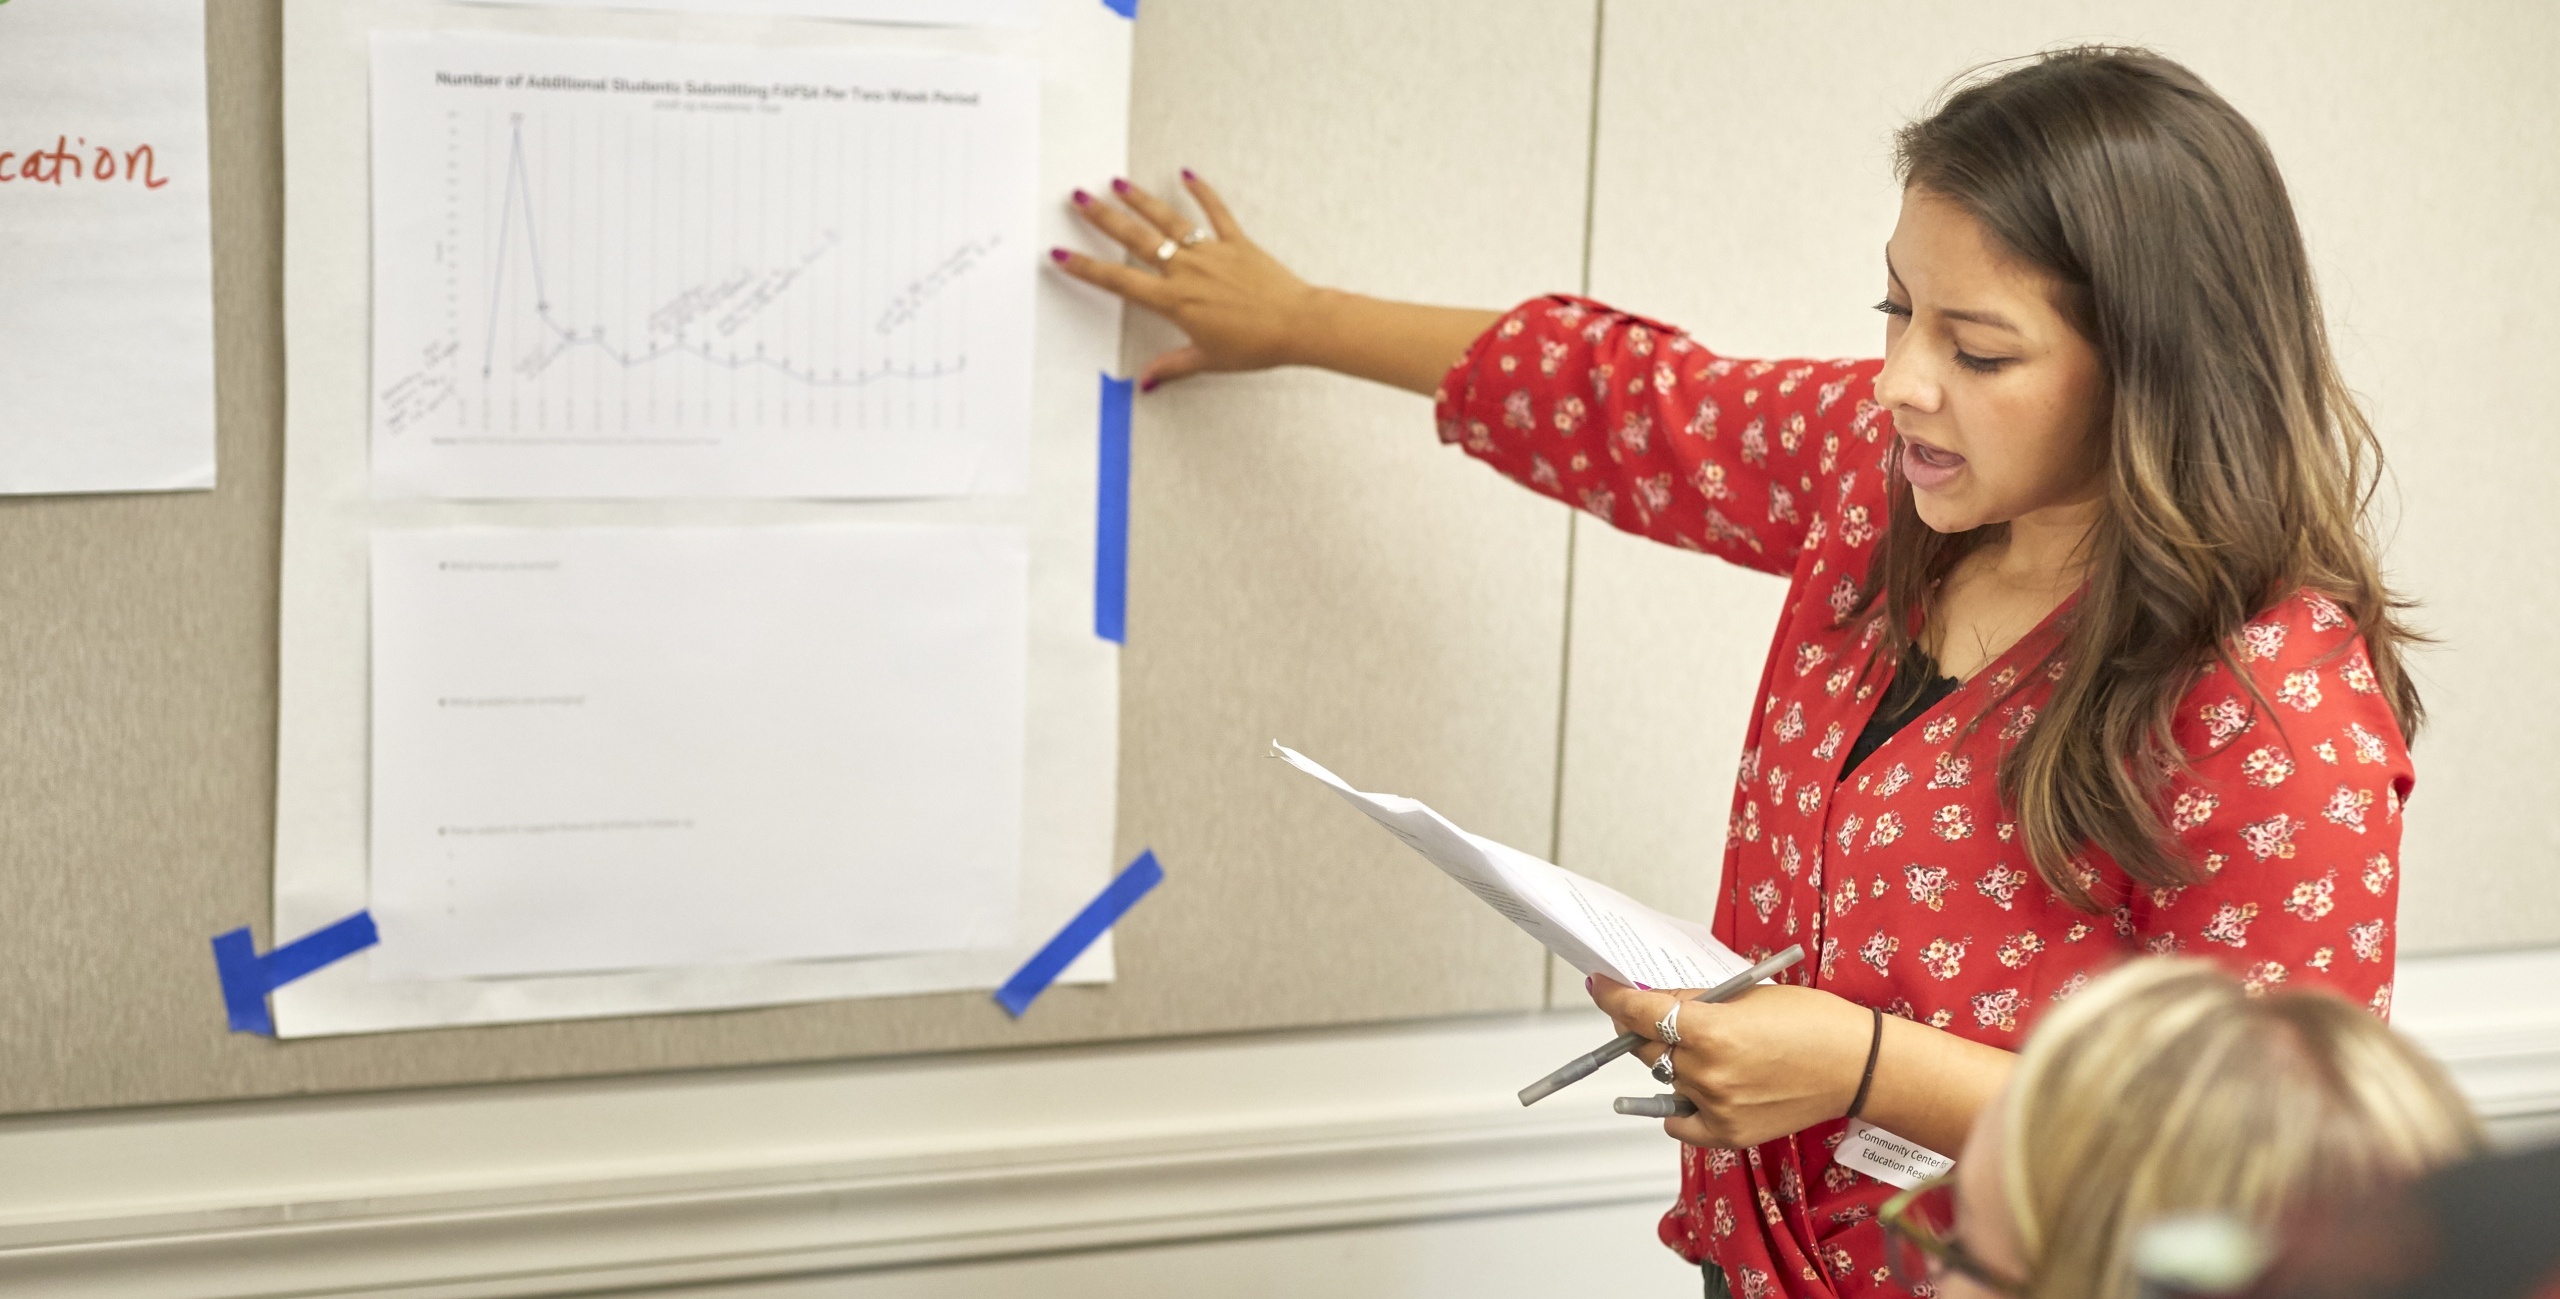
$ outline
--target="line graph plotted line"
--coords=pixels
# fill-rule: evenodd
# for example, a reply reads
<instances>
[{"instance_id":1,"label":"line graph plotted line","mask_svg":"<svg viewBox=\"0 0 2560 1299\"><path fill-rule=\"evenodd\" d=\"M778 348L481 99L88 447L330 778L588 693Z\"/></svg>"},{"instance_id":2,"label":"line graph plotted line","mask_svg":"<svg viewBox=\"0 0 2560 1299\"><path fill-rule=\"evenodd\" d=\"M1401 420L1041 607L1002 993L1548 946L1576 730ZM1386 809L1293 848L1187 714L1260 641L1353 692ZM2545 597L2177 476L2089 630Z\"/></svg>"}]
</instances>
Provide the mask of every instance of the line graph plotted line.
<instances>
[{"instance_id":1,"label":"line graph plotted line","mask_svg":"<svg viewBox=\"0 0 2560 1299\"><path fill-rule=\"evenodd\" d=\"M494 375L499 335L497 327L514 241L510 237L520 226L524 272L530 276L537 318L559 344L558 350L533 353L517 364L518 372L531 378L572 347L598 348L611 363L626 369L675 356L729 369L764 367L791 381L813 387L860 387L882 379L925 380L955 374L966 368L966 353L919 365L882 360L874 368L847 373L839 363L822 373L815 364L767 354L761 342L745 354L733 348L724 353L685 335L682 326L696 317L710 316L724 335L780 298L799 278L836 249L840 238L832 228L795 262L758 273L740 270L712 284L691 288L652 315L647 338L637 347L616 344L600 324L582 330L563 324L554 313L543 271L540 227L525 169L521 114L511 120L508 163L487 306L481 373L484 378ZM911 294L965 272L990 248L970 239L907 291ZM913 319L915 308L898 303L882 316L882 326Z\"/></svg>"},{"instance_id":2,"label":"line graph plotted line","mask_svg":"<svg viewBox=\"0 0 2560 1299\"><path fill-rule=\"evenodd\" d=\"M1029 354L1029 192L1037 130L1024 85L1012 110L998 60L859 58L806 82L813 56L730 50L725 57L759 65L753 81L715 67L637 79L451 70L458 60L542 59L525 48L573 44L475 36L377 44L374 445L377 491L433 495L934 495L981 489L1026 420ZM691 65L722 56L692 47L658 57Z\"/></svg>"}]
</instances>

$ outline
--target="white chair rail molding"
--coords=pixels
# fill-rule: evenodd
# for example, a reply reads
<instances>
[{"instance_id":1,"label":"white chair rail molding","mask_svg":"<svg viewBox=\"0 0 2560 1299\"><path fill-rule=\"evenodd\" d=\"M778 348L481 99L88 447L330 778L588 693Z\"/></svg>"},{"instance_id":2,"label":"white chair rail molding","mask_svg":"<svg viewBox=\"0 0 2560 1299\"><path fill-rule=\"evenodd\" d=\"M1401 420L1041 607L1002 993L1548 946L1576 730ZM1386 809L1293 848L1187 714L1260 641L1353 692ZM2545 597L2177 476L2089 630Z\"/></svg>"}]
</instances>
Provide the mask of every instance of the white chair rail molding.
<instances>
[{"instance_id":1,"label":"white chair rail molding","mask_svg":"<svg viewBox=\"0 0 2560 1299\"><path fill-rule=\"evenodd\" d=\"M0 1124L0 1291L87 1299L281 1299L285 1296L522 1297L624 1292L714 1295L761 1282L813 1294L968 1293L953 1269L1012 1259L1006 1281L1095 1274L1173 1294L1196 1262L1168 1245L1247 1249L1266 1283L1353 1295L1458 1294L1475 1277L1528 1278L1597 1264L1644 1293L1689 1294L1695 1278L1649 1245L1649 1221L1673 1192L1677 1166L1654 1123L1609 1114L1608 1098L1655 1088L1626 1060L1528 1111L1510 1091L1607 1035L1591 1013L1558 1014L1029 1053L967 1063L936 1059L17 1119ZM2395 1021L2444 1061L2503 1141L2560 1134L2560 948L2403 960ZM1469 1230L1466 1263L1410 1276L1377 1266L1378 1256L1443 1248L1435 1234Z\"/></svg>"}]
</instances>

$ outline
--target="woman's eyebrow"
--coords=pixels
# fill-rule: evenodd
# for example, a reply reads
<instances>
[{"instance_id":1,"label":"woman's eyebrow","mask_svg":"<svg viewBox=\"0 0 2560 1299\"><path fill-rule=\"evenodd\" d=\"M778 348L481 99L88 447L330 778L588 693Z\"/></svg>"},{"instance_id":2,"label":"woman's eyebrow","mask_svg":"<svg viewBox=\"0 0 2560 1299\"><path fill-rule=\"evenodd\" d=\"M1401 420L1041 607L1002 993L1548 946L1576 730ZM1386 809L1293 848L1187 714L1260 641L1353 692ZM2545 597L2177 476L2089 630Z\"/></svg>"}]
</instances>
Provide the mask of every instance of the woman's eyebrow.
<instances>
[{"instance_id":1,"label":"woman's eyebrow","mask_svg":"<svg viewBox=\"0 0 2560 1299\"><path fill-rule=\"evenodd\" d=\"M1932 314L1955 320L1977 324L2010 332L2024 334L2017 325L2001 314L1985 309L1933 308ZM1909 293L1895 269L1888 248L1883 257L1891 287Z\"/></svg>"},{"instance_id":2,"label":"woman's eyebrow","mask_svg":"<svg viewBox=\"0 0 2560 1299\"><path fill-rule=\"evenodd\" d=\"M1951 319L1968 322L2017 333L2023 333L2016 325L2002 315L1988 310L1941 308L1936 310L1935 314Z\"/></svg>"}]
</instances>

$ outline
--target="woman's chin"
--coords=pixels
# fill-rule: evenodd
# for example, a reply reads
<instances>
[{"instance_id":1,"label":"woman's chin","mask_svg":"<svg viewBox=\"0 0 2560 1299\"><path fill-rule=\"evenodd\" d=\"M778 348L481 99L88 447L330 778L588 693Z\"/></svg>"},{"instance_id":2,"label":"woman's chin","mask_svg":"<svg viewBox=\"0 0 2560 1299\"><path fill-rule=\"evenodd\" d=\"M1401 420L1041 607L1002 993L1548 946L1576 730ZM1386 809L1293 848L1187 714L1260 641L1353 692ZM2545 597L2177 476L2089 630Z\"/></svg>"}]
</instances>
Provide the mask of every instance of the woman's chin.
<instances>
[{"instance_id":1,"label":"woman's chin","mask_svg":"<svg viewBox=\"0 0 2560 1299\"><path fill-rule=\"evenodd\" d=\"M1970 531L1983 525L1987 521L1979 517L1979 512L1965 508L1957 502L1947 500L1934 493L1914 489L1914 510L1923 523L1934 531L1943 534L1956 534Z\"/></svg>"}]
</instances>

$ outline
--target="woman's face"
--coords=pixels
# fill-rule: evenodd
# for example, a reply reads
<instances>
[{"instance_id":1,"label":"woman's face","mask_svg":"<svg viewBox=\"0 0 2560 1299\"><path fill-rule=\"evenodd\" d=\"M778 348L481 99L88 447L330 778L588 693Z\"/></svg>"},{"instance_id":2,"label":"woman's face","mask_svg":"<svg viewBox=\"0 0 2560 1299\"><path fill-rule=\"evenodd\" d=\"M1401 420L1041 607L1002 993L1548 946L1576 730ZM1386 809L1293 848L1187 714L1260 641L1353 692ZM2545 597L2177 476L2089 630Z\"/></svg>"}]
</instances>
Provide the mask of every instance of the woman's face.
<instances>
[{"instance_id":1,"label":"woman's face","mask_svg":"<svg viewBox=\"0 0 2560 1299\"><path fill-rule=\"evenodd\" d=\"M2019 1278L2028 1272L2002 1174L2009 1095L2005 1090L1975 1120L1956 1166L1955 1238L1968 1254L2000 1277ZM1961 1274L1951 1272L1935 1280L1937 1294L1944 1299L1998 1299L1997 1292Z\"/></svg>"},{"instance_id":2,"label":"woman's face","mask_svg":"<svg viewBox=\"0 0 2560 1299\"><path fill-rule=\"evenodd\" d=\"M1901 440L1900 467L1913 489L1918 514L1932 529L1950 534L2056 511L2085 514L2103 499L2110 393L2095 349L2056 307L2055 281L2007 252L1978 220L1950 201L1914 185L1905 189L1899 220L1887 246L1887 356L1875 385L1875 399L1890 411Z\"/></svg>"}]
</instances>

